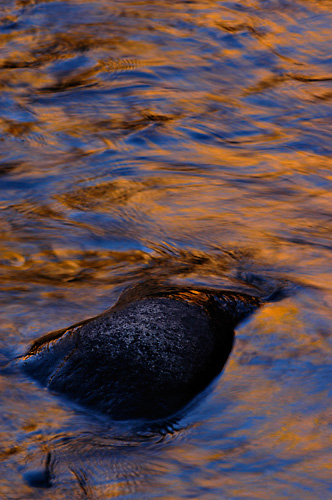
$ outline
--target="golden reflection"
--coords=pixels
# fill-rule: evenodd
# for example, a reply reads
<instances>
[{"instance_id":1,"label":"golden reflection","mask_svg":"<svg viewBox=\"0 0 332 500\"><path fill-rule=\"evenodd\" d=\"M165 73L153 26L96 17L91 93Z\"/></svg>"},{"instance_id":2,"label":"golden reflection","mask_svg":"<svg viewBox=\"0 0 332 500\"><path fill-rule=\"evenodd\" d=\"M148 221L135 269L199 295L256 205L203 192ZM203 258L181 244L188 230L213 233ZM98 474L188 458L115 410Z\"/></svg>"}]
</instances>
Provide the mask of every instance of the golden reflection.
<instances>
[{"instance_id":1,"label":"golden reflection","mask_svg":"<svg viewBox=\"0 0 332 500\"><path fill-rule=\"evenodd\" d=\"M16 374L0 373L0 457L1 463L0 498L59 500L71 498L114 498L126 496L161 498L237 499L282 498L328 498L331 482L331 420L329 403L331 351L331 266L332 198L330 102L331 98L331 5L330 1L245 1L240 3L212 0L176 1L74 1L3 0L0 9L0 237L1 365L40 334L86 318L112 305L121 290L131 284L166 280L194 287L198 285L256 292L266 297L280 288L295 289L292 297L266 306L238 330L235 348L225 370L211 394L167 435L130 442L127 430L98 426L96 418L80 413ZM23 474L44 467L50 451L55 475L54 487L46 490L30 487Z\"/></svg>"}]
</instances>

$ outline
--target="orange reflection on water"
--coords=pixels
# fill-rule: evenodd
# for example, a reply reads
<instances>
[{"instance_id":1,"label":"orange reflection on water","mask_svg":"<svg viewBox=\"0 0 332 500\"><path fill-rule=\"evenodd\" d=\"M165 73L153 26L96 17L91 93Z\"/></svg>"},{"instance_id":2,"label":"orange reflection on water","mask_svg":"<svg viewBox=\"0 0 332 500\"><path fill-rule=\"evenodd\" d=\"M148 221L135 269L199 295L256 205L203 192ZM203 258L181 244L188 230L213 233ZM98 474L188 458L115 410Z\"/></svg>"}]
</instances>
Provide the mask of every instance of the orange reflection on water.
<instances>
[{"instance_id":1,"label":"orange reflection on water","mask_svg":"<svg viewBox=\"0 0 332 500\"><path fill-rule=\"evenodd\" d=\"M239 3L210 0L192 2L83 0L62 1L4 0L1 5L0 44L0 284L1 316L0 361L19 354L37 336L97 314L114 304L122 289L134 283L159 280L253 292L266 298L279 289L293 290L288 299L265 307L237 331L237 341L229 362L213 390L175 429L171 428L163 435L132 435L127 428L117 429L82 413L18 375L1 374L0 458L5 469L0 478L0 498L17 500L44 499L140 497L166 499L267 498L328 498L331 482L330 390L331 336L331 117L331 6L329 1L246 1ZM54 488L37 490L27 484L24 473L44 467L48 451L53 456Z\"/></svg>"}]
</instances>

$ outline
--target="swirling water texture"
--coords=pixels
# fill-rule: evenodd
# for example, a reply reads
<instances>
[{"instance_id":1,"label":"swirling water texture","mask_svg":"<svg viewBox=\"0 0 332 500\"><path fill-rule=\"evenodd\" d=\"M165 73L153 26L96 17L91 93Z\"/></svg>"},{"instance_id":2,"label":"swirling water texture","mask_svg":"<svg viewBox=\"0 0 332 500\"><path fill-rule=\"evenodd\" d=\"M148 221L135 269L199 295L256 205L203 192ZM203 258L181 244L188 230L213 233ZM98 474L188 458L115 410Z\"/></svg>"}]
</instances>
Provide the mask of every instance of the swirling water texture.
<instances>
[{"instance_id":1,"label":"swirling water texture","mask_svg":"<svg viewBox=\"0 0 332 500\"><path fill-rule=\"evenodd\" d=\"M331 177L332 19L330 1L249 0L241 2L220 1L38 0L2 0L0 7L0 242L1 356L11 348L19 352L36 336L93 315L109 307L126 285L150 278L239 289L255 287L268 294L279 282L299 282L310 287L278 304L267 306L238 331L236 348L226 370L204 403L160 441L154 433L141 439L112 428L102 440L97 425L23 378L1 376L0 456L5 469L0 475L0 499L148 498L253 499L268 498L314 499L331 497L331 421L328 402L331 392L331 256L332 212ZM24 479L25 471L40 467L50 452L55 479L51 490L35 490Z\"/></svg>"}]
</instances>

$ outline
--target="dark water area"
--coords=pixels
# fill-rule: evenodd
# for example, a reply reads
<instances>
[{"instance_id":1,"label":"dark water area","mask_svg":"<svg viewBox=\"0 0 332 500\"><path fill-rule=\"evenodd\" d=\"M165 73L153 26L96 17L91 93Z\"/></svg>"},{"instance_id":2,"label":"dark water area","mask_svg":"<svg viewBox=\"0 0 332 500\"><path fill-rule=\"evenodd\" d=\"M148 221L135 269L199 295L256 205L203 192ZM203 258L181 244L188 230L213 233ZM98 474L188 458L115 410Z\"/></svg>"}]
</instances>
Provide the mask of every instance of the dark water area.
<instances>
[{"instance_id":1,"label":"dark water area","mask_svg":"<svg viewBox=\"0 0 332 500\"><path fill-rule=\"evenodd\" d=\"M258 499L332 499L332 341L331 337L332 273L332 106L332 4L330 0L183 1L79 0L4 0L0 1L0 365L23 352L36 337L93 316L110 307L126 287L150 280L268 295L279 289L288 291L282 300L267 304L237 328L235 345L226 367L201 400L176 421L160 429L110 421L63 401L19 373L0 372L0 500L153 499L247 500Z\"/></svg>"}]
</instances>

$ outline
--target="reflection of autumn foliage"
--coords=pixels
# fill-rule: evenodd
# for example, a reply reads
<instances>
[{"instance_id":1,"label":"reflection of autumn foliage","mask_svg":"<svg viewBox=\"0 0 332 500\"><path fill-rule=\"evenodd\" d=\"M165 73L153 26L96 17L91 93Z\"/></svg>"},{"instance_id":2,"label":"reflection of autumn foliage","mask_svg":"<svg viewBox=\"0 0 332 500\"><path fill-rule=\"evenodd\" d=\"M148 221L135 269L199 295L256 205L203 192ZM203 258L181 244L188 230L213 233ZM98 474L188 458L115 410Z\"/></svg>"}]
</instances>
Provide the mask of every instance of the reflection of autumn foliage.
<instances>
[{"instance_id":1,"label":"reflection of autumn foliage","mask_svg":"<svg viewBox=\"0 0 332 500\"><path fill-rule=\"evenodd\" d=\"M309 286L308 290L264 308L237 332L235 349L219 384L188 425L171 431L154 447L142 439L137 447L115 447L97 426L26 381L0 374L0 450L0 499L26 500L37 495L22 479L21 471L42 468L50 448L58 486L38 494L42 499L99 498L133 495L139 498L260 499L328 499L331 487L331 332L331 236L332 232L331 145L331 2L327 0L247 0L239 2L208 0L97 0L0 0L0 362L41 334L93 315L112 305L122 288L132 283L161 280L266 294L296 281Z\"/></svg>"}]
</instances>

